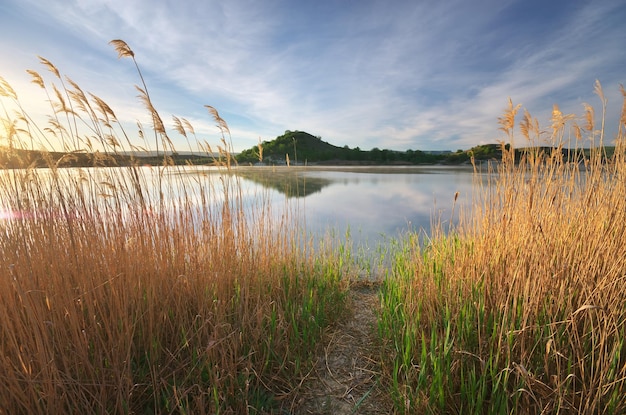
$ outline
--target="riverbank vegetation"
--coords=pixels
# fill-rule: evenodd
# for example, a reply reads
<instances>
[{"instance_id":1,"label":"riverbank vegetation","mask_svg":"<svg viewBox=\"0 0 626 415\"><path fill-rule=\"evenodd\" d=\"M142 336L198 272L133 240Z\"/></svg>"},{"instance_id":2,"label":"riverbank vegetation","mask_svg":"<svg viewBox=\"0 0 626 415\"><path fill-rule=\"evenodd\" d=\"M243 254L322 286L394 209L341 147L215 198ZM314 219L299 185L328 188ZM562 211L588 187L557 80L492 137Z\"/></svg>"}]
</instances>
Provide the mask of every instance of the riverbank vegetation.
<instances>
[{"instance_id":1,"label":"riverbank vegetation","mask_svg":"<svg viewBox=\"0 0 626 415\"><path fill-rule=\"evenodd\" d=\"M187 174L165 157L159 167L143 167L139 161L120 168L59 169L71 159L73 149L91 145L95 139L113 154L130 149L131 143L112 109L96 96L84 92L49 61L41 60L54 79L46 82L38 72L30 71L35 81L53 96L50 126L39 129L31 121L8 82L2 85L3 99L17 107L17 118L4 120L11 148L45 147L44 137L53 137L61 142L68 156L56 160L42 150L48 169L4 170L0 176L0 351L0 413L261 413L291 406L324 330L343 314L349 271L340 257L328 256L332 246L314 248L304 239L288 214L277 219L263 194L254 197L252 210L245 206L239 180L228 172L231 163L228 125L211 106L209 112L221 129L219 180L200 174ZM144 135L162 149L172 145L161 118L152 104L146 86L137 87L153 122ZM102 152L92 152L92 166L109 165L115 161ZM193 127L183 119L173 118L179 133L193 138ZM122 41L112 42L121 57L135 59L132 50ZM91 135L82 136L76 126L87 126Z\"/></svg>"},{"instance_id":2,"label":"riverbank vegetation","mask_svg":"<svg viewBox=\"0 0 626 415\"><path fill-rule=\"evenodd\" d=\"M520 137L514 137L518 107L511 106L499 121L509 143L522 139L529 145L538 140L551 139L557 152L529 152L516 164L514 150L503 150L503 162L488 173L489 183L477 182L481 190L475 202L474 211L463 224L446 234L436 232L424 248L410 236L396 255L381 292L381 311L377 330L384 345L382 357L387 381L398 413L452 413L477 414L524 413L593 413L618 414L626 412L623 396L626 391L626 294L623 288L626 272L626 169L624 134L626 114L623 110L615 150L610 159L602 152L603 130L596 125L590 106L581 118L563 114L555 106L550 129L542 133L535 119L525 112L519 124ZM570 163L559 149L570 132L581 146L572 153L583 155L585 140L600 144L583 163ZM606 103L599 83L595 86L604 112Z\"/></svg>"},{"instance_id":3,"label":"riverbank vegetation","mask_svg":"<svg viewBox=\"0 0 626 415\"><path fill-rule=\"evenodd\" d=\"M62 75L51 62L41 59L51 81L35 71L28 71L52 105L48 126L36 126L8 82L0 80L5 132L4 167L26 162L27 168L2 170L0 179L0 413L295 413L302 404L300 393L329 327L359 309L348 301L350 285L355 281L354 252L330 238L325 245L313 246L291 215L275 216L265 194L247 200L231 167L235 164L228 126L213 107L206 108L222 132L214 149L196 135L190 122L173 116L173 130L202 149L199 155L218 167L216 180L198 171L192 175L176 162L171 137L142 80L137 89L151 121L150 129L139 128L143 144L132 141L108 104ZM581 118L563 114L555 107L547 134L527 112L516 125L519 108L512 105L499 121L506 139L499 148L463 153L471 162L497 154L498 164L475 163L477 191L472 209L462 212L459 226L436 225L427 238L413 233L381 250L385 276L369 275L369 283L380 286L375 332L382 372L369 374L387 391L397 413L625 413L626 372L626 294L622 288L626 272L626 108L622 113L615 147L607 154L603 129L588 106ZM112 42L120 57L134 60L134 53L123 41ZM292 162L305 160L296 140L289 139ZM137 155L152 147L160 150L154 163L147 163ZM19 150L42 148L35 163ZM63 152L46 151L51 140L59 142ZM61 169L78 161L95 168ZM571 132L577 147L567 149L564 142ZM370 394L368 390L355 405L355 411ZM603 114L606 103L598 83Z\"/></svg>"}]
</instances>

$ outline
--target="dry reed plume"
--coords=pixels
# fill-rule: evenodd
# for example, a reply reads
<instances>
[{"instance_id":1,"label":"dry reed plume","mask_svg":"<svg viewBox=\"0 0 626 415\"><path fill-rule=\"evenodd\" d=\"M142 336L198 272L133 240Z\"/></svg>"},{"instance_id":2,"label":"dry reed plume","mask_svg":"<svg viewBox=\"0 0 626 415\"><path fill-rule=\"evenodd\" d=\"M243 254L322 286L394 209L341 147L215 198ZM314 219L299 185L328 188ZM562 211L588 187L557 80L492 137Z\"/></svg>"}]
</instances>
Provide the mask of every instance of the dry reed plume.
<instances>
[{"instance_id":1,"label":"dry reed plume","mask_svg":"<svg viewBox=\"0 0 626 415\"><path fill-rule=\"evenodd\" d=\"M4 100L7 147L1 149L5 165L27 156L18 149L40 149L48 168L30 168L0 171L0 251L0 413L246 413L288 406L323 328L341 313L345 286L337 270L327 269L300 248L297 228L286 218L277 222L262 195L257 195L251 206L245 206L239 181L227 172L231 162L228 126L213 107L207 107L222 132L219 161L224 165L218 170L193 171L172 164L167 151L173 148L166 125L154 107L145 84L137 90L152 122L154 144L163 158L162 166L97 167L116 164L115 154L149 147L131 140L112 109L98 96L84 92L47 60L39 58L61 86L49 83L37 71L28 71L50 100L52 117L44 128L31 119L8 82L2 80L0 92ZM196 138L193 128L185 118L174 117L174 130L212 155L209 144ZM61 169L75 157L87 154L94 168ZM112 41L120 57L135 59L133 51L121 40ZM56 160L49 151L51 141L60 143L67 154Z\"/></svg>"},{"instance_id":2,"label":"dry reed plume","mask_svg":"<svg viewBox=\"0 0 626 415\"><path fill-rule=\"evenodd\" d=\"M477 173L479 191L472 215L466 215L466 222L450 235L434 237L431 244L423 250L416 244L406 246L383 290L380 331L393 357L387 360L389 383L400 413L625 413L626 407L623 397L626 391L625 318L626 232L626 172L623 110L613 155L606 154L603 120L597 131L593 109L586 104L583 118L563 113L555 105L550 126L545 132L526 111L519 126L526 145L516 153L514 144L515 118L520 107L510 103L500 123L510 145L503 145L503 162ZM606 101L598 82L595 87L605 113ZM570 132L577 140L574 148L565 148ZM553 150L540 147L547 141Z\"/></svg>"}]
</instances>

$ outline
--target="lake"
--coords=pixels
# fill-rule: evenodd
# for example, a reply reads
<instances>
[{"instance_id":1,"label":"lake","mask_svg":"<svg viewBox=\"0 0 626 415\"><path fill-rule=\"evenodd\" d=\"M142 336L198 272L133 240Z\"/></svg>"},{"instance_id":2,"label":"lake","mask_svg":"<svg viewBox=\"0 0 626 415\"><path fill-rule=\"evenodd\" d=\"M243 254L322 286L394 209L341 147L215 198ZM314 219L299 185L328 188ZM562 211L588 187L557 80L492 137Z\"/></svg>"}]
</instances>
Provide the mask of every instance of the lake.
<instances>
[{"instance_id":1,"label":"lake","mask_svg":"<svg viewBox=\"0 0 626 415\"><path fill-rule=\"evenodd\" d=\"M248 167L239 166L231 170L241 186L244 206L255 206L259 198L269 201L273 215L278 219L288 213L308 235L318 240L330 234L343 241L348 230L352 244L360 246L374 247L390 238L395 238L407 231L429 231L433 220L440 220L446 229L457 220L459 208L471 202L475 179L472 166L417 166L385 167L381 166L351 167L306 166ZM218 205L224 197L219 188L225 182L232 182L233 175L224 175L224 170L211 167L179 167L164 169L141 167L152 200L158 199L155 183L160 171L164 183L164 197L174 202L184 192L198 193L192 187L215 188L210 197ZM62 175L88 177L95 183L114 182L108 178L116 175L116 168L91 168L87 169L62 169ZM12 212L0 203L0 222L16 217L27 217L31 212ZM50 173L41 168L37 176L44 178ZM179 180L183 176L192 180ZM2 175L12 174L9 170Z\"/></svg>"},{"instance_id":2,"label":"lake","mask_svg":"<svg viewBox=\"0 0 626 415\"><path fill-rule=\"evenodd\" d=\"M458 219L458 208L471 202L474 179L473 167L469 166L412 166L392 167L374 166L360 167L281 166L277 167L237 167L237 173L246 188L251 189L265 188L270 194L272 205L280 209L286 206L297 207L302 226L314 237L323 237L329 230L341 239L349 230L352 243L372 247L385 240L397 237L408 230L415 231L430 231L432 219L441 220L445 228Z\"/></svg>"}]
</instances>

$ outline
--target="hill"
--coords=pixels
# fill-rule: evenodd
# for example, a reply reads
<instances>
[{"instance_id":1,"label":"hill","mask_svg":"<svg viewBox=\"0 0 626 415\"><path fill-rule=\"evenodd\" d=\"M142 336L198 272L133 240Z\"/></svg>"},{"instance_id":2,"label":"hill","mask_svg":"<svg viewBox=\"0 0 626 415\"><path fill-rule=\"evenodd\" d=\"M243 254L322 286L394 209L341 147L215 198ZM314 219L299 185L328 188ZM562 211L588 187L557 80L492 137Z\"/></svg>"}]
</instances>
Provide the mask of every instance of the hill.
<instances>
[{"instance_id":1,"label":"hill","mask_svg":"<svg viewBox=\"0 0 626 415\"><path fill-rule=\"evenodd\" d=\"M335 158L343 158L347 155L346 149L331 144L324 141L320 138L303 131L288 131L282 135L271 141L264 141L257 146L246 150L237 155L237 161L240 163L253 163L261 161L273 164L278 163L285 163L288 157L291 163L308 160L313 161L329 160Z\"/></svg>"},{"instance_id":2,"label":"hill","mask_svg":"<svg viewBox=\"0 0 626 415\"><path fill-rule=\"evenodd\" d=\"M430 164L458 164L469 163L472 157L477 161L496 160L502 160L502 149L500 144L488 144L478 145L466 150L432 152L416 150L399 151L374 148L368 151L362 150L358 147L353 148L336 146L306 132L288 130L282 135L271 141L264 141L257 146L243 151L236 158L239 164L255 164L261 162L272 165L285 164L367 165L407 165ZM548 146L538 146L515 148L515 160L519 161L522 157L527 157L530 153L548 156L559 152L564 159L574 162L579 162L590 157L590 149L581 149L555 148ZM602 150L603 157L608 158L613 154L614 148L606 146Z\"/></svg>"},{"instance_id":3,"label":"hill","mask_svg":"<svg viewBox=\"0 0 626 415\"><path fill-rule=\"evenodd\" d=\"M288 131L271 141L264 141L257 146L243 151L235 157L240 164L252 164L260 162L268 164L285 164L289 159L289 163L296 164L314 163L323 164L422 164L443 162L454 159L454 155L461 156L463 162L469 159L464 152L454 153L430 153L417 150L398 151L376 148L366 151L359 148L339 147L324 141L320 137L301 131Z\"/></svg>"}]
</instances>

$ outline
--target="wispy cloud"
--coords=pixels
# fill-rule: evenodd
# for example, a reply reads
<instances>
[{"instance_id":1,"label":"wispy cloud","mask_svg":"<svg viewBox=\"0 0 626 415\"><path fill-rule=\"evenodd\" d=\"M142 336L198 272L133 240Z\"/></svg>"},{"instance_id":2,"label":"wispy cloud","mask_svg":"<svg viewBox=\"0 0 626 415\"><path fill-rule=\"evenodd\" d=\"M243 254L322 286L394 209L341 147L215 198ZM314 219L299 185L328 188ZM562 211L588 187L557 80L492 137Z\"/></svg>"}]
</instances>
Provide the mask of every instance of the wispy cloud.
<instances>
[{"instance_id":1,"label":"wispy cloud","mask_svg":"<svg viewBox=\"0 0 626 415\"><path fill-rule=\"evenodd\" d=\"M313 3L284 0L163 2L106 0L94 1L76 0L70 4L64 1L10 3L3 7L24 13L23 30L15 23L11 29L23 31L1 42L2 52L18 43L22 51L58 57L68 73L111 95L102 98L116 101L130 117L137 105L121 90L123 85L136 83L132 65L117 61L107 41L121 37L132 46L162 111L197 119L204 131L210 132L211 121L204 115L202 104L215 105L230 124L238 148L253 146L258 138L271 139L288 129L303 129L339 145L404 149L458 149L497 139L497 120L509 96L535 113L547 114L554 102L571 111L580 111L582 101L593 101L593 83L598 77L609 91L625 81L626 58L621 49L626 40L622 26L626 6L607 0L594 1L525 2L510 0L393 2L370 0L355 2L322 1ZM45 6L45 31L37 33L36 23L44 20Z\"/></svg>"}]
</instances>

